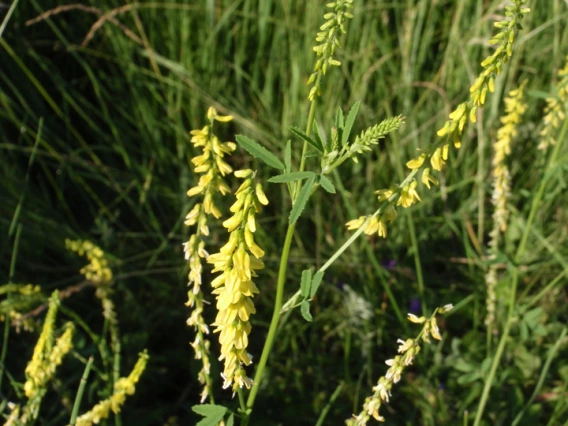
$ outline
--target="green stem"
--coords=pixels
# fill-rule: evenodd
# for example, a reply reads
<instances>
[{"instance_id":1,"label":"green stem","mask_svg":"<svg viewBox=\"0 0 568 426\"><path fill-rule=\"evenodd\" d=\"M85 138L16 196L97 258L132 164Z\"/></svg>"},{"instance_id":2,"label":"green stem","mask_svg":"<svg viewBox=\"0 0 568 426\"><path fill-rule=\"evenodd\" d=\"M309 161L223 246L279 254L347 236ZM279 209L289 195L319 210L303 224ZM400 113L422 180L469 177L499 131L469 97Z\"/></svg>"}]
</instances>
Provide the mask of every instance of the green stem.
<instances>
[{"instance_id":1,"label":"green stem","mask_svg":"<svg viewBox=\"0 0 568 426\"><path fill-rule=\"evenodd\" d=\"M509 300L509 306L506 324L501 337L499 343L489 374L485 383L483 391L477 411L473 426L479 426L489 395L497 369L499 365L510 332L515 304L516 293L518 281L518 269L516 266L513 271L511 292ZM558 140L549 158L537 193L533 199L528 219L525 226L521 241L518 247L514 260L518 264L522 259L535 217L536 213L540 206L550 175L550 171L555 163L568 130L568 120L565 120L562 127Z\"/></svg>"},{"instance_id":2,"label":"green stem","mask_svg":"<svg viewBox=\"0 0 568 426\"><path fill-rule=\"evenodd\" d=\"M276 333L279 321L282 306L288 259L292 240L295 228L295 224L290 224L287 231L284 243L280 264L277 282L276 298L274 304L273 314L268 333L254 379L254 384L248 397L247 402L247 412L246 416L243 420L242 426L248 424L248 415L252 410L264 372Z\"/></svg>"},{"instance_id":3,"label":"green stem","mask_svg":"<svg viewBox=\"0 0 568 426\"><path fill-rule=\"evenodd\" d=\"M11 260L8 280L9 284L7 295L8 306L10 304L11 296L11 286L13 283L13 278L15 273L16 261L20 237L21 235L22 225L18 223L15 237ZM10 320L9 315L6 315L5 320L4 332L3 337L3 341L2 352L0 356L0 391L2 385L3 377L5 370L5 361L7 354L8 342L10 331Z\"/></svg>"},{"instance_id":4,"label":"green stem","mask_svg":"<svg viewBox=\"0 0 568 426\"><path fill-rule=\"evenodd\" d=\"M513 421L512 426L516 426L521 420L524 415L529 409L541 389L551 364L556 355L568 332L568 327L565 327L559 337L550 351L540 375L532 395L529 400Z\"/></svg>"},{"instance_id":5,"label":"green stem","mask_svg":"<svg viewBox=\"0 0 568 426\"><path fill-rule=\"evenodd\" d=\"M14 0L5 17L1 25L0 26L0 37L2 37L4 31L16 7L19 2L19 0Z\"/></svg>"},{"instance_id":6,"label":"green stem","mask_svg":"<svg viewBox=\"0 0 568 426\"><path fill-rule=\"evenodd\" d=\"M319 268L318 272L323 272L355 241L363 232L367 221L376 216L390 203L392 203L398 196L398 192L395 192L391 197L382 204L380 208L375 211L356 232L352 234L350 238L333 254L323 266ZM300 296L300 290L298 290L285 304L282 309L281 313L285 312L295 306L296 301ZM418 171L418 169L415 169L409 174L399 186L401 188L408 184ZM389 295L390 289L385 288L385 290ZM399 309L398 317L402 316ZM394 300L392 292L390 297Z\"/></svg>"},{"instance_id":7,"label":"green stem","mask_svg":"<svg viewBox=\"0 0 568 426\"><path fill-rule=\"evenodd\" d=\"M322 426L325 419L332 405L339 395L344 386L345 382L341 382L337 387L336 389L330 398L330 399L326 405L323 409L319 417L315 426Z\"/></svg>"},{"instance_id":8,"label":"green stem","mask_svg":"<svg viewBox=\"0 0 568 426\"><path fill-rule=\"evenodd\" d=\"M92 356L88 360L83 375L81 379L79 388L75 399L69 424L72 426L74 426L79 412L80 406L87 381L94 359Z\"/></svg>"},{"instance_id":9,"label":"green stem","mask_svg":"<svg viewBox=\"0 0 568 426\"><path fill-rule=\"evenodd\" d=\"M289 223L282 251L277 281L276 298L274 304L273 314L268 333L257 369L254 378L254 384L248 396L246 407L246 411L242 420L241 425L246 426L255 401L256 397L272 347L279 323L282 308L284 291L289 254L295 228L295 224ZM310 134L312 130L312 124L314 119L316 103L315 98L311 102L306 128L306 134ZM303 171L305 167L307 147L307 143L304 141L299 171ZM292 204L293 204L301 188L301 183L297 182L294 187L292 195Z\"/></svg>"}]
</instances>

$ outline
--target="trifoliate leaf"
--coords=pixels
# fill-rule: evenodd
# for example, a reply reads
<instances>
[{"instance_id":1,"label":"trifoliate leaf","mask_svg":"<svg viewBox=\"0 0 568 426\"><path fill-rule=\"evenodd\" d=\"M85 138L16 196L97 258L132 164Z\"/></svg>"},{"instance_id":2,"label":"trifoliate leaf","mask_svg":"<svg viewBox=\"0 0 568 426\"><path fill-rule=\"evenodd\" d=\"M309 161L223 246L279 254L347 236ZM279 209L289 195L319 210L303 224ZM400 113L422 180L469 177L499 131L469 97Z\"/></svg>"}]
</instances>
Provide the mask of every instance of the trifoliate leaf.
<instances>
[{"instance_id":1,"label":"trifoliate leaf","mask_svg":"<svg viewBox=\"0 0 568 426\"><path fill-rule=\"evenodd\" d=\"M277 169L285 169L285 165L281 161L280 159L257 142L254 140L243 135L237 135L236 139L240 146L242 147L253 156L263 161L268 165Z\"/></svg>"},{"instance_id":2,"label":"trifoliate leaf","mask_svg":"<svg viewBox=\"0 0 568 426\"><path fill-rule=\"evenodd\" d=\"M292 182L308 178L315 176L314 172L305 171L303 172L293 172L280 175L273 177L267 180L272 183L283 183Z\"/></svg>"},{"instance_id":3,"label":"trifoliate leaf","mask_svg":"<svg viewBox=\"0 0 568 426\"><path fill-rule=\"evenodd\" d=\"M303 211L308 200L311 194L312 188L315 182L315 174L313 174L304 185L300 191L295 201L289 216L289 220L290 224L294 224L298 219Z\"/></svg>"},{"instance_id":4,"label":"trifoliate leaf","mask_svg":"<svg viewBox=\"0 0 568 426\"><path fill-rule=\"evenodd\" d=\"M312 322L313 318L311 314L310 313L310 305L308 301L303 301L300 306L301 312L302 315L305 320L309 322Z\"/></svg>"},{"instance_id":5,"label":"trifoliate leaf","mask_svg":"<svg viewBox=\"0 0 568 426\"><path fill-rule=\"evenodd\" d=\"M334 194L336 193L336 190L333 184L324 174L320 175L320 183L323 188L328 192Z\"/></svg>"}]
</instances>

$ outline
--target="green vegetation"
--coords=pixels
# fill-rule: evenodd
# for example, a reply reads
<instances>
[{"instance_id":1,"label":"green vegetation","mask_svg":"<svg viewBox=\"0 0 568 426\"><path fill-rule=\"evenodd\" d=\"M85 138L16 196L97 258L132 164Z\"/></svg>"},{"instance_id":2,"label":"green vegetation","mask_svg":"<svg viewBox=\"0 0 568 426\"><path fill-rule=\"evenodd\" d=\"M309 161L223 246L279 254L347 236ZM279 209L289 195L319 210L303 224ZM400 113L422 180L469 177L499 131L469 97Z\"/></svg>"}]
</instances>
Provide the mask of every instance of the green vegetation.
<instances>
[{"instance_id":1,"label":"green vegetation","mask_svg":"<svg viewBox=\"0 0 568 426\"><path fill-rule=\"evenodd\" d=\"M568 119L568 5L563 0L531 1L512 44L494 61L485 61L508 35L487 44L501 30L492 24L506 18L502 0L446 0L356 1L324 78L313 70L317 53L332 58L314 41L328 9L319 1L226 0L121 2L110 0L62 6L55 1L13 2L0 28L0 246L0 314L3 320L0 356L0 421L31 405L36 424L59 425L109 416L106 425L191 425L206 417L214 424L231 412L239 425L242 408L255 406L248 425L339 425L360 412L369 395L384 400L382 388L400 344L426 334L438 307L453 303L454 309L436 317L442 339L416 349L416 338L403 349L412 360L379 413L391 425L568 425L568 290ZM202 153L189 131L203 128L210 105L219 113L214 131L221 141L238 141L238 148L223 159L234 170L252 169L257 174L223 177L233 194L245 178L261 183L269 203L256 213L256 238L265 268L259 271L247 351L254 356L245 373L263 378L249 391L222 390L219 334L209 334L211 373L205 376L191 346L196 334L187 324L188 267L183 245L196 230L183 224L197 201L186 193L200 182L191 160ZM236 197L231 194L214 199L224 218L208 219L209 235L202 233L208 253L217 253L230 237L223 224ZM216 319L211 266L203 260L203 318L210 326ZM398 198L386 189L403 182L400 206L386 220L380 204L393 206ZM478 80L478 75L506 57L499 76ZM495 208L494 175L510 195ZM217 406L198 406L205 382ZM275 338L270 354L265 367L261 358L267 334ZM353 234L345 225L360 235L336 260L335 253ZM357 145L332 153L333 142L343 147L345 131ZM27 388L34 382L34 400L26 405ZM415 315L424 328L407 322L407 311ZM464 115L464 131L449 130ZM442 154L446 139L450 146L444 168ZM274 321L274 303L285 307ZM504 115L515 127L502 130ZM416 174L417 188L406 176ZM33 351L42 344L43 358ZM33 376L28 361L35 359Z\"/></svg>"}]
</instances>

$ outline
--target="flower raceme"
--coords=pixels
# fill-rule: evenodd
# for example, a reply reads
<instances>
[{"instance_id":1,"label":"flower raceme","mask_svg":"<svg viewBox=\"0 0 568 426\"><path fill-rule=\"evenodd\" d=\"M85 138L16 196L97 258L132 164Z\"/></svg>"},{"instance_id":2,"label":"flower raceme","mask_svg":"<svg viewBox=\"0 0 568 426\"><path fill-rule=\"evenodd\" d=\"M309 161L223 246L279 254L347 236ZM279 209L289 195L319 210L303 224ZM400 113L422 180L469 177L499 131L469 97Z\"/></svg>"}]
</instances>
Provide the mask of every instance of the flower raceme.
<instances>
[{"instance_id":1,"label":"flower raceme","mask_svg":"<svg viewBox=\"0 0 568 426\"><path fill-rule=\"evenodd\" d=\"M191 344L195 352L195 358L201 360L202 367L198 375L199 382L204 385L201 395L201 402L205 401L212 393L210 374L209 348L210 342L204 337L209 333L209 329L203 317L204 300L201 290L203 269L202 262L208 255L203 237L209 235L208 216L212 215L216 218L221 217L221 213L214 201L215 193L227 194L230 190L224 180L224 176L233 172L232 168L224 161L224 156L233 152L236 148L235 142L226 142L222 143L212 131L215 121L228 122L232 120L232 116L220 116L214 108L210 107L206 113L210 124L201 129L191 131L191 143L202 152L191 160L196 173L202 174L197 185L186 192L189 197L201 197L201 203L196 203L190 212L186 215L185 225L190 227L197 225L195 231L184 245L185 257L189 264L188 283L192 288L188 293L188 301L185 305L193 308L187 324L195 329L196 335L195 339Z\"/></svg>"},{"instance_id":2,"label":"flower raceme","mask_svg":"<svg viewBox=\"0 0 568 426\"><path fill-rule=\"evenodd\" d=\"M566 63L564 68L558 72L559 81L556 86L556 97L547 98L547 106L545 109L544 126L540 133L541 141L538 147L539 149L544 150L550 145L554 145L556 143L554 139L554 133L566 117L564 111L564 105L568 100L568 57L566 57Z\"/></svg>"},{"instance_id":3,"label":"flower raceme","mask_svg":"<svg viewBox=\"0 0 568 426\"><path fill-rule=\"evenodd\" d=\"M509 96L505 98L505 109L506 115L500 118L502 126L497 133L497 139L493 145L494 153L492 163L493 185L492 202L494 206L493 219L493 228L490 233L490 239L489 246L493 255L498 251L500 234L506 231L509 214L508 203L510 196L510 175L506 160L511 152L511 145L517 134L517 126L521 123L523 115L527 108L527 104L523 102L525 81L516 89L510 91ZM497 297L496 290L498 279L497 265L491 264L485 278L487 291L486 302L486 314L485 323L487 327L491 329L495 321L496 303Z\"/></svg>"},{"instance_id":4,"label":"flower raceme","mask_svg":"<svg viewBox=\"0 0 568 426\"><path fill-rule=\"evenodd\" d=\"M347 426L365 426L371 418L383 423L386 419L378 412L383 404L389 402L393 385L400 381L403 373L408 366L412 364L415 357L420 351L421 348L419 343L421 340L426 343L430 343L430 336L437 340L442 339L437 323L436 314L443 314L451 310L454 307L450 304L436 309L430 318L423 317L418 317L412 314L408 314L408 320L414 323L423 324L423 328L419 334L415 339L410 338L405 340L398 339L397 343L399 344L398 351L399 355L384 362L389 366L384 376L380 377L375 387L373 387L374 394L366 398L361 413L346 421Z\"/></svg>"},{"instance_id":5,"label":"flower raceme","mask_svg":"<svg viewBox=\"0 0 568 426\"><path fill-rule=\"evenodd\" d=\"M247 353L248 339L251 329L249 317L256 312L252 299L259 291L252 279L257 276L256 271L265 267L261 259L265 252L254 242L254 233L257 229L255 215L260 211L261 205L267 205L268 201L260 185L254 185L254 172L250 170L241 170L233 173L237 177L246 179L236 192L236 201L229 210L234 214L222 224L230 233L229 241L217 253L209 256L206 261L214 265L213 273L220 272L222 273L212 281L213 291L217 298L216 305L218 312L213 326L217 328L213 332L220 332L221 355L218 360L224 360L224 370L222 374L224 380L223 389L232 385L233 390L244 387L250 388L253 382L246 375L244 368L252 363L251 356Z\"/></svg>"},{"instance_id":6,"label":"flower raceme","mask_svg":"<svg viewBox=\"0 0 568 426\"><path fill-rule=\"evenodd\" d=\"M349 12L353 7L353 0L338 0L325 5L332 11L324 15L326 21L320 28L320 32L317 33L316 41L321 44L316 45L313 49L318 57L313 72L310 77L307 84L314 84L309 93L309 100L313 100L316 95L320 95L322 75L325 75L329 66L339 66L340 62L333 58L336 48L340 46L339 39L341 35L346 32L345 25L347 19L352 19L353 15Z\"/></svg>"},{"instance_id":7,"label":"flower raceme","mask_svg":"<svg viewBox=\"0 0 568 426\"><path fill-rule=\"evenodd\" d=\"M516 32L524 16L530 9L522 6L527 0L514 0L514 4L505 8L506 19L495 23L496 28L503 29L488 42L497 45L496 51L481 63L483 70L470 88L470 99L458 105L454 111L450 113L449 118L437 134L440 139L430 147L425 148L419 156L407 162L406 166L412 170L408 177L399 186L377 191L380 202L384 202L383 206L374 215L353 220L346 224L349 230L361 228L365 223L365 233L371 234L378 230L379 236L386 237L386 220L382 219L381 211L388 211L393 220L397 212L392 213L393 205L396 200L396 206L408 208L421 199L416 189L418 184L414 177L421 170L421 181L429 190L432 183L437 186L438 182L431 174L431 168L440 172L448 159L450 144L457 148L461 147L461 139L466 125L469 121L475 123L477 111L486 103L487 92L494 92L495 77L500 73L502 67L512 54L512 47Z\"/></svg>"}]
</instances>

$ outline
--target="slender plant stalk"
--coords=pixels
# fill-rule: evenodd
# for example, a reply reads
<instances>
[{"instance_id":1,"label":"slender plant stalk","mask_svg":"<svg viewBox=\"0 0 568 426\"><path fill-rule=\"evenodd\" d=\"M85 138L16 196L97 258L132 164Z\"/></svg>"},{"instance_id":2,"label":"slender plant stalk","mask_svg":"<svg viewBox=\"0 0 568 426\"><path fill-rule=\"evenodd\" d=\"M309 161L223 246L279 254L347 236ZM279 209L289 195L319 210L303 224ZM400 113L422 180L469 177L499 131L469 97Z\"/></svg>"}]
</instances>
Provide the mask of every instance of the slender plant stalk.
<instances>
[{"instance_id":1,"label":"slender plant stalk","mask_svg":"<svg viewBox=\"0 0 568 426\"><path fill-rule=\"evenodd\" d=\"M246 411L243 416L241 423L242 426L246 426L255 401L264 372L277 330L281 314L288 261L292 241L295 229L295 224L289 223L284 242L277 280L276 298L274 304L273 314L259 363L254 378L254 383L247 400ZM306 134L310 134L312 130L312 124L314 119L316 102L315 98L311 102L306 128ZM304 141L299 171L303 171L305 166L307 147L307 143ZM297 182L292 191L292 204L295 202L301 186L300 182Z\"/></svg>"},{"instance_id":2,"label":"slender plant stalk","mask_svg":"<svg viewBox=\"0 0 568 426\"><path fill-rule=\"evenodd\" d=\"M5 370L5 360L7 355L8 341L10 330L10 319L8 315L6 315L5 322L3 338L3 342L2 351L0 357L0 390L1 390L4 372ZM20 237L21 235L22 226L21 224L17 226L16 237L15 235L14 244L13 248L9 274L9 284L13 284L13 278L15 271L16 261ZM8 304L11 298L11 287L9 286L7 296Z\"/></svg>"},{"instance_id":3,"label":"slender plant stalk","mask_svg":"<svg viewBox=\"0 0 568 426\"><path fill-rule=\"evenodd\" d=\"M82 377L80 383L76 396L73 407L71 417L69 422L70 426L74 426L76 422L76 419L78 415L83 395L91 368L93 364L94 358L91 356L88 360Z\"/></svg>"},{"instance_id":4,"label":"slender plant stalk","mask_svg":"<svg viewBox=\"0 0 568 426\"><path fill-rule=\"evenodd\" d=\"M563 330L550 351L545 363L542 369L541 373L534 390L533 393L523 408L515 418L512 424L512 426L518 425L524 415L528 410L534 401L541 389L552 362L556 355L568 332L568 326L563 328Z\"/></svg>"},{"instance_id":5,"label":"slender plant stalk","mask_svg":"<svg viewBox=\"0 0 568 426\"><path fill-rule=\"evenodd\" d=\"M1 38L6 27L16 7L19 2L19 0L14 0L7 13L1 25L0 26L0 38Z\"/></svg>"},{"instance_id":6,"label":"slender plant stalk","mask_svg":"<svg viewBox=\"0 0 568 426\"><path fill-rule=\"evenodd\" d=\"M337 398L341 392L343 388L345 383L341 382L337 387L336 389L330 398L328 402L321 412L319 417L315 426L322 426L325 419L332 405Z\"/></svg>"},{"instance_id":7,"label":"slender plant stalk","mask_svg":"<svg viewBox=\"0 0 568 426\"><path fill-rule=\"evenodd\" d=\"M483 391L476 414L473 426L479 426L500 361L509 336L514 312L519 274L519 269L515 267L512 274L508 313L505 326L494 357L489 374L485 383ZM550 176L549 172L555 164L568 130L568 120L565 120L561 129L560 135L552 153L550 155L541 180L539 188L531 204L531 208L521 241L519 245L514 259L516 264L521 261L536 214L541 202Z\"/></svg>"}]
</instances>

